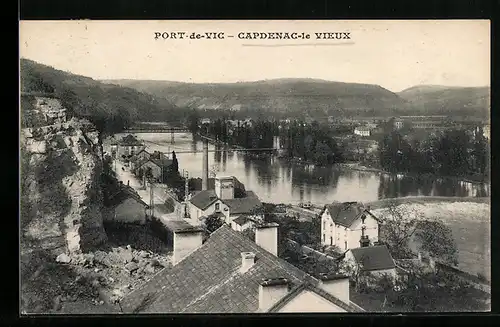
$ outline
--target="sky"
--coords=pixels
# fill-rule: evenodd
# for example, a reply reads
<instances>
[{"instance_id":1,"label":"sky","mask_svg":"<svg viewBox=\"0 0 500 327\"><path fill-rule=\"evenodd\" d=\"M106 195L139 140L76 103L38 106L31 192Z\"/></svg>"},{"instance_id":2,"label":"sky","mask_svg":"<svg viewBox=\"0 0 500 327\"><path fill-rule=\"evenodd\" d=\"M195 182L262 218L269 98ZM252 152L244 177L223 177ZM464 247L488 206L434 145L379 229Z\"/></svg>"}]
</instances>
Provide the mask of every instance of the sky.
<instances>
[{"instance_id":1,"label":"sky","mask_svg":"<svg viewBox=\"0 0 500 327\"><path fill-rule=\"evenodd\" d=\"M108 21L74 20L70 21L20 21L20 56L65 71L98 79L139 79L176 81L198 83L214 83L252 81L279 78L312 78L343 82L376 84L395 92L417 85L425 84L455 86L490 86L490 25L489 20L363 21ZM239 32L262 33L281 32L310 34L310 39L281 40L238 39ZM225 39L190 39L185 37L193 33L224 32ZM317 39L315 34L325 32L349 33L350 39ZM156 33L186 32L184 39L161 38L155 39Z\"/></svg>"}]
</instances>

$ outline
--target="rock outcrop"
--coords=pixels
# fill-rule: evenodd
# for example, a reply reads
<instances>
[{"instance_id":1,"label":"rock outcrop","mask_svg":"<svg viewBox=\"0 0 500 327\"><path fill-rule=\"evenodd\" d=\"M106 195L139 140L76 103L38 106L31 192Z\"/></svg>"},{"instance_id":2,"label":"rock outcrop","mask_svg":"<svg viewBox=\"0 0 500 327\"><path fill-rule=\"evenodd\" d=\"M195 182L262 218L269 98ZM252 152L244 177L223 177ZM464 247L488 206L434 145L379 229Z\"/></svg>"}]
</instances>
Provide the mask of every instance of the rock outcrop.
<instances>
[{"instance_id":1,"label":"rock outcrop","mask_svg":"<svg viewBox=\"0 0 500 327\"><path fill-rule=\"evenodd\" d=\"M107 240L101 213L103 199L100 181L102 170L102 148L99 142L99 135L94 126L83 120L73 119L66 123L21 131L21 160L25 161L21 171L21 177L25 183L21 185L23 195L22 199L21 220L24 236L35 243L38 248L49 250L56 256L62 253L78 253L102 244Z\"/></svg>"}]
</instances>

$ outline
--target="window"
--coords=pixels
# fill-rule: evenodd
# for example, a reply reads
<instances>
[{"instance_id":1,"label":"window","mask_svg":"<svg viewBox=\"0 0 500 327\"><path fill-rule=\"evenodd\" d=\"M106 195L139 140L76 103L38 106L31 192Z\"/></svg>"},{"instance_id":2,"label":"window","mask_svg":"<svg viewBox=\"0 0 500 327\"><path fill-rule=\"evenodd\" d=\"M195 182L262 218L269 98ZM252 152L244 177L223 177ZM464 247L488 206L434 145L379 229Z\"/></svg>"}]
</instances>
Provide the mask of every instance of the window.
<instances>
[{"instance_id":1,"label":"window","mask_svg":"<svg viewBox=\"0 0 500 327\"><path fill-rule=\"evenodd\" d=\"M215 206L215 210L218 211L220 210L220 203L216 203Z\"/></svg>"},{"instance_id":2,"label":"window","mask_svg":"<svg viewBox=\"0 0 500 327\"><path fill-rule=\"evenodd\" d=\"M333 245L333 237L330 237L330 245Z\"/></svg>"},{"instance_id":3,"label":"window","mask_svg":"<svg viewBox=\"0 0 500 327\"><path fill-rule=\"evenodd\" d=\"M325 234L323 234L323 242L325 242Z\"/></svg>"},{"instance_id":4,"label":"window","mask_svg":"<svg viewBox=\"0 0 500 327\"><path fill-rule=\"evenodd\" d=\"M345 250L347 250L347 241L345 241Z\"/></svg>"},{"instance_id":5,"label":"window","mask_svg":"<svg viewBox=\"0 0 500 327\"><path fill-rule=\"evenodd\" d=\"M326 221L323 221L323 229L326 229Z\"/></svg>"}]
</instances>

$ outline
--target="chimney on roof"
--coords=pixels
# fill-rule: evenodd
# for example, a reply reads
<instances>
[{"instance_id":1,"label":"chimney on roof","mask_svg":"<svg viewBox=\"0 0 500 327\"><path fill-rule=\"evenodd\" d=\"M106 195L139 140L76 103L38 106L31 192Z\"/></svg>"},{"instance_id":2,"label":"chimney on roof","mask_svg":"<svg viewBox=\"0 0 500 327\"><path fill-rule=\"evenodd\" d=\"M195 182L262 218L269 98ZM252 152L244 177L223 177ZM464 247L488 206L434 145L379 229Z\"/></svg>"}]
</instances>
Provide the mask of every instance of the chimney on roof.
<instances>
[{"instance_id":1,"label":"chimney on roof","mask_svg":"<svg viewBox=\"0 0 500 327\"><path fill-rule=\"evenodd\" d=\"M242 259L242 263L240 268L240 272L242 273L244 273L247 271L252 267L255 262L255 253L251 252L242 252L241 255Z\"/></svg>"},{"instance_id":2,"label":"chimney on roof","mask_svg":"<svg viewBox=\"0 0 500 327\"><path fill-rule=\"evenodd\" d=\"M231 175L230 177L216 177L214 181L215 187L215 192L217 196L218 197L223 200L229 199L233 199L234 197L234 179Z\"/></svg>"},{"instance_id":3,"label":"chimney on roof","mask_svg":"<svg viewBox=\"0 0 500 327\"><path fill-rule=\"evenodd\" d=\"M271 308L271 307L288 293L288 289L289 281L284 278L271 278L269 279L263 279L259 286L259 311L266 311Z\"/></svg>"},{"instance_id":4,"label":"chimney on roof","mask_svg":"<svg viewBox=\"0 0 500 327\"><path fill-rule=\"evenodd\" d=\"M173 265L175 265L190 254L195 250L202 245L203 237L203 230L198 227L188 227L180 229L174 231L173 250Z\"/></svg>"},{"instance_id":5,"label":"chimney on roof","mask_svg":"<svg viewBox=\"0 0 500 327\"><path fill-rule=\"evenodd\" d=\"M337 298L345 303L349 304L350 300L349 295L350 290L349 289L349 277L345 275L339 274L321 274L320 277L319 287L331 295Z\"/></svg>"},{"instance_id":6,"label":"chimney on roof","mask_svg":"<svg viewBox=\"0 0 500 327\"><path fill-rule=\"evenodd\" d=\"M262 248L276 256L277 256L278 252L278 223L264 223L256 225L255 234L255 243Z\"/></svg>"},{"instance_id":7,"label":"chimney on roof","mask_svg":"<svg viewBox=\"0 0 500 327\"><path fill-rule=\"evenodd\" d=\"M360 247L366 247L370 245L370 241L368 236L366 235L365 234L366 227L363 225L361 229L362 233L361 234L360 243Z\"/></svg>"}]
</instances>

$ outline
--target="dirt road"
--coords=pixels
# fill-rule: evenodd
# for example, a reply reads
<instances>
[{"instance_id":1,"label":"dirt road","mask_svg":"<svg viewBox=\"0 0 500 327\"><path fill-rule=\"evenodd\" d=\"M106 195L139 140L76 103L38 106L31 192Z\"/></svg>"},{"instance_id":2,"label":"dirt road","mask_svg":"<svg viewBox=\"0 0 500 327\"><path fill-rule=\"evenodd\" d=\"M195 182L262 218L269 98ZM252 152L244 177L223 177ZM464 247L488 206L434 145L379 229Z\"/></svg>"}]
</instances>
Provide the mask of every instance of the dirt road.
<instances>
[{"instance_id":1,"label":"dirt road","mask_svg":"<svg viewBox=\"0 0 500 327\"><path fill-rule=\"evenodd\" d=\"M153 192L154 199L153 212L155 216L163 220L177 220L181 219L179 215L180 209L177 205L173 212L169 212L169 211L164 204L168 197L166 190L166 185L154 185ZM145 203L150 204L150 189L145 189L142 185L138 178L131 173L128 167L125 167L121 162L117 161L115 165L113 161L113 169L115 169L117 179L125 184L130 186L135 189Z\"/></svg>"}]
</instances>

